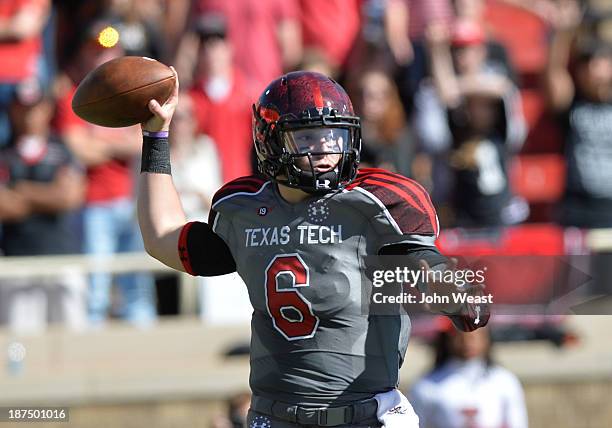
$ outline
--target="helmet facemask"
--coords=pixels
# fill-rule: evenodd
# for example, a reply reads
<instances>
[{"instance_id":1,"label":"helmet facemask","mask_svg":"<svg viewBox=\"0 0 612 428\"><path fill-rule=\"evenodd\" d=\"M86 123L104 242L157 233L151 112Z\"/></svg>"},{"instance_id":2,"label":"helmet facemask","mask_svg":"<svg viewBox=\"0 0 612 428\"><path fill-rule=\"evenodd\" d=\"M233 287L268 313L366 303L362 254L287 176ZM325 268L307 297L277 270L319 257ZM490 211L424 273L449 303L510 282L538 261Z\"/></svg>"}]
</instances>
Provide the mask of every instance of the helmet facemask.
<instances>
[{"instance_id":1,"label":"helmet facemask","mask_svg":"<svg viewBox=\"0 0 612 428\"><path fill-rule=\"evenodd\" d=\"M309 193L324 193L344 187L355 177L359 160L361 140L359 118L352 116L339 116L335 110L324 108L304 111L300 119L291 114L280 118L276 121L267 125L262 140L266 142L265 147L257 147L259 170L279 183L289 187L298 188ZM264 156L259 151L266 151Z\"/></svg>"}]
</instances>

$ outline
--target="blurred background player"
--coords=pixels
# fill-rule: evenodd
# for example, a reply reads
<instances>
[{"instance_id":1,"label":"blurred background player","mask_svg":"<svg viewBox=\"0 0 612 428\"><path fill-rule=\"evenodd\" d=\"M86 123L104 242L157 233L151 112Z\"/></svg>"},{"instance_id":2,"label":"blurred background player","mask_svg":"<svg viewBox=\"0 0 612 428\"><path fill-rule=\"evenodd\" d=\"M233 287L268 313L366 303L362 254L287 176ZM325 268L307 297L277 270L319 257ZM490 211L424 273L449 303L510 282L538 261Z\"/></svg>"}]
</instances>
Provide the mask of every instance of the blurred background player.
<instances>
[{"instance_id":1,"label":"blurred background player","mask_svg":"<svg viewBox=\"0 0 612 428\"><path fill-rule=\"evenodd\" d=\"M527 428L528 422L523 391L520 383L514 374L494 363L491 356L492 346L490 332L487 327L468 333L456 331L446 319L438 319L440 330L434 344L435 359L434 366L428 374L414 384L409 395L419 419L419 427L424 428L467 428L486 427Z\"/></svg>"}]
</instances>

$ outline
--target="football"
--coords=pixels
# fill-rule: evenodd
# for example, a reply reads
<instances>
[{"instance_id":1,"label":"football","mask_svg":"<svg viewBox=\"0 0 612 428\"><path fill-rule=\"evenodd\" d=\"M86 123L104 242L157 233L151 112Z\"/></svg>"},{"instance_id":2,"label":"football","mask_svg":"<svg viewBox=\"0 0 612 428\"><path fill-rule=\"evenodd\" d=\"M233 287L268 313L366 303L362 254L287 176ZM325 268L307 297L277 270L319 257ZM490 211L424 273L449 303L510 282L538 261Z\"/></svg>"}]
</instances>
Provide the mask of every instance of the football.
<instances>
[{"instance_id":1,"label":"football","mask_svg":"<svg viewBox=\"0 0 612 428\"><path fill-rule=\"evenodd\" d=\"M163 104L170 96L174 88L174 76L172 70L167 66L151 58L132 56L124 56L107 62L88 73L79 85L72 100L72 109L80 118L97 125L108 127L124 127L134 125L145 121L153 115L147 107L149 100L154 99Z\"/></svg>"}]
</instances>

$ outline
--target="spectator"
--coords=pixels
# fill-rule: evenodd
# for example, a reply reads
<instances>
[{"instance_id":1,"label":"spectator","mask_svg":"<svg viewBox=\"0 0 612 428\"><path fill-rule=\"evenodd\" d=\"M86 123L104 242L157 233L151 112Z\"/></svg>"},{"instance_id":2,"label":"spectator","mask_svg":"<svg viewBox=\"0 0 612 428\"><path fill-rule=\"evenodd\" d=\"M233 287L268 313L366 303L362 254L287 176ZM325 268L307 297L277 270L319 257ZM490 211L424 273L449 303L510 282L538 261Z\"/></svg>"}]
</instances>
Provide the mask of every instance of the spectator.
<instances>
[{"instance_id":1,"label":"spectator","mask_svg":"<svg viewBox=\"0 0 612 428\"><path fill-rule=\"evenodd\" d=\"M56 122L57 127L76 156L87 168L87 180L86 203L83 213L84 233L84 249L86 253L102 257L118 252L140 251L144 247L135 220L135 208L133 198L133 162L140 153L140 140L137 127L118 129L104 128L83 121L72 112L71 102L75 87L70 78L64 77L65 89L60 101ZM153 278L148 274L140 273L118 277L121 300L120 316L137 325L146 325L154 321L156 314L154 299ZM103 48L97 41L97 34L109 23L100 21L95 23L78 52L72 68L69 72L77 83L88 72L105 62L123 53L121 47ZM99 325L108 317L112 276L103 272L91 275L89 295L89 317L92 325Z\"/></svg>"},{"instance_id":2,"label":"spectator","mask_svg":"<svg viewBox=\"0 0 612 428\"><path fill-rule=\"evenodd\" d=\"M198 134L193 102L188 94L182 94L180 103L173 118L171 133L171 157L174 168L173 175L173 180L180 195L184 211L189 221L207 221L213 195L222 184L220 165L216 147L211 138L203 134Z\"/></svg>"},{"instance_id":3,"label":"spectator","mask_svg":"<svg viewBox=\"0 0 612 428\"><path fill-rule=\"evenodd\" d=\"M181 199L182 206L189 221L207 221L213 195L222 184L221 166L216 147L211 138L203 134L198 134L195 119L195 107L188 94L182 94L180 103L174 115L171 127L171 156L173 168L173 180ZM199 290L200 314L203 321L209 323L227 323L245 320L244 313L249 313L250 304L246 287L239 275L235 273L212 277L197 277ZM235 308L245 308L243 313Z\"/></svg>"},{"instance_id":4,"label":"spectator","mask_svg":"<svg viewBox=\"0 0 612 428\"><path fill-rule=\"evenodd\" d=\"M591 228L603 228L612 227L612 138L612 44L588 34L576 39L573 52L571 48L581 15L578 2L569 0L560 1L557 17L554 21L554 31L547 74L547 82L550 105L560 116L565 130L565 150L567 166L566 188L562 206L561 221L564 225Z\"/></svg>"},{"instance_id":5,"label":"spectator","mask_svg":"<svg viewBox=\"0 0 612 428\"><path fill-rule=\"evenodd\" d=\"M256 98L267 84L285 71L290 71L300 62L301 58L302 41L299 20L299 11L297 0L197 0L195 4L195 16L199 19L202 15L217 14L224 16L227 22L228 43L234 51L233 61L237 67L247 79L247 91L251 100Z\"/></svg>"},{"instance_id":6,"label":"spectator","mask_svg":"<svg viewBox=\"0 0 612 428\"><path fill-rule=\"evenodd\" d=\"M120 35L119 41L126 55L143 56L160 60L165 57L165 50L164 41L159 27L160 23L147 19L146 10L150 2L145 2L133 0L110 0L111 5L110 10L113 16L113 26L116 28Z\"/></svg>"},{"instance_id":7,"label":"spectator","mask_svg":"<svg viewBox=\"0 0 612 428\"><path fill-rule=\"evenodd\" d=\"M362 121L362 150L365 154L367 159L370 153L369 164L377 167L386 168L404 175L410 175L411 169L413 142L395 84L384 68L374 66L370 66L357 76L355 83L357 87L354 91L355 108Z\"/></svg>"},{"instance_id":8,"label":"spectator","mask_svg":"<svg viewBox=\"0 0 612 428\"><path fill-rule=\"evenodd\" d=\"M443 330L439 333L435 345L435 364L431 372L417 382L412 389L410 401L419 417L419 426L425 428L503 427L508 428L526 428L528 423L522 387L514 374L494 363L491 356L491 341L489 329L485 327L469 333L459 332L446 320L442 320L444 324Z\"/></svg>"},{"instance_id":9,"label":"spectator","mask_svg":"<svg viewBox=\"0 0 612 428\"><path fill-rule=\"evenodd\" d=\"M195 107L194 111L198 126L198 132L210 136L216 145L221 162L223 182L227 182L235 178L251 174L250 155L252 146L251 111L252 100L249 96L246 82L242 73L232 63L233 50L227 37L225 20L220 14L204 15L195 27L200 38L199 59L194 85L190 91Z\"/></svg>"},{"instance_id":10,"label":"spectator","mask_svg":"<svg viewBox=\"0 0 612 428\"><path fill-rule=\"evenodd\" d=\"M0 67L0 148L8 143L11 131L7 112L15 91L16 85L24 80L38 76L43 42L42 37L43 28L48 19L50 4L49 0L14 0L0 2L0 58L2 58L2 67Z\"/></svg>"},{"instance_id":11,"label":"spectator","mask_svg":"<svg viewBox=\"0 0 612 428\"><path fill-rule=\"evenodd\" d=\"M521 146L525 135L525 128L517 90L498 63L487 59L484 33L480 27L468 21L458 21L451 39L453 47L452 55L448 45L446 28L433 25L429 34L433 81L422 83L416 98L416 126L424 150L436 157L434 180L434 199L450 200L456 217L456 224L462 226L498 226L519 223L528 216L528 207L524 200L513 195L509 185L508 163L511 157Z\"/></svg>"},{"instance_id":12,"label":"spectator","mask_svg":"<svg viewBox=\"0 0 612 428\"><path fill-rule=\"evenodd\" d=\"M27 256L79 253L80 244L71 227L71 212L79 208L83 200L84 188L84 175L67 148L59 138L51 133L50 126L54 104L49 94L43 91L37 81L28 81L19 85L16 97L10 107L10 116L14 131L13 138L9 146L0 152L0 165L4 165L0 186L0 196L7 205L0 212L4 227L0 245L6 256ZM7 323L17 330L31 330L43 327L47 321L66 321L71 327L83 327L85 319L85 301L86 281L82 274L68 267L59 272L56 277L45 278L4 280L0 287L0 323Z\"/></svg>"},{"instance_id":13,"label":"spectator","mask_svg":"<svg viewBox=\"0 0 612 428\"><path fill-rule=\"evenodd\" d=\"M163 33L166 40L167 49L166 50L168 57L165 59L166 63L170 63L178 51L179 45L185 31L188 25L189 15L191 8L191 0L173 0L171 1L166 1L162 19L163 23Z\"/></svg>"},{"instance_id":14,"label":"spectator","mask_svg":"<svg viewBox=\"0 0 612 428\"><path fill-rule=\"evenodd\" d=\"M429 67L426 48L425 31L429 25L440 25L450 27L453 17L453 11L449 0L432 0L428 1L412 0L388 0L385 10L385 30L386 40L397 68L396 77L402 103L407 112L412 112L414 95L422 79L429 74Z\"/></svg>"},{"instance_id":15,"label":"spectator","mask_svg":"<svg viewBox=\"0 0 612 428\"><path fill-rule=\"evenodd\" d=\"M301 25L303 37L303 44L306 49L317 49L323 52L333 67L344 70L352 50L359 37L361 25L361 0L300 0L301 14Z\"/></svg>"},{"instance_id":16,"label":"spectator","mask_svg":"<svg viewBox=\"0 0 612 428\"><path fill-rule=\"evenodd\" d=\"M317 72L326 75L335 79L338 77L338 69L332 65L324 52L319 49L314 48L310 49L305 49L301 63L299 67L300 70L311 71Z\"/></svg>"}]
</instances>

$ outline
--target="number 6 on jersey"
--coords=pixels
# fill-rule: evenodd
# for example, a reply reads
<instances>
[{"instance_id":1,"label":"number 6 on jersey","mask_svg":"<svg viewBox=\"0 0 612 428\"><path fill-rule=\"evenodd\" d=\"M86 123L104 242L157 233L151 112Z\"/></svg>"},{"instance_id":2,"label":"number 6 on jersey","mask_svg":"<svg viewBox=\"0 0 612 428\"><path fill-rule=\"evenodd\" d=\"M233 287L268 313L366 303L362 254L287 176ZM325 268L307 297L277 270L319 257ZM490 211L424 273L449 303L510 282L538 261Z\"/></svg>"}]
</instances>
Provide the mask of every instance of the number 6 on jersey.
<instances>
[{"instance_id":1,"label":"number 6 on jersey","mask_svg":"<svg viewBox=\"0 0 612 428\"><path fill-rule=\"evenodd\" d=\"M307 266L297 253L290 254L276 255L265 270L265 284L267 309L272 319L274 326L286 339L291 341L313 337L319 323L319 318L314 315L310 302L301 294L298 287L309 287L309 272ZM279 289L279 279L280 275L288 275L291 279L291 287Z\"/></svg>"}]
</instances>

